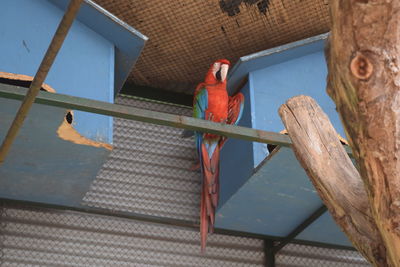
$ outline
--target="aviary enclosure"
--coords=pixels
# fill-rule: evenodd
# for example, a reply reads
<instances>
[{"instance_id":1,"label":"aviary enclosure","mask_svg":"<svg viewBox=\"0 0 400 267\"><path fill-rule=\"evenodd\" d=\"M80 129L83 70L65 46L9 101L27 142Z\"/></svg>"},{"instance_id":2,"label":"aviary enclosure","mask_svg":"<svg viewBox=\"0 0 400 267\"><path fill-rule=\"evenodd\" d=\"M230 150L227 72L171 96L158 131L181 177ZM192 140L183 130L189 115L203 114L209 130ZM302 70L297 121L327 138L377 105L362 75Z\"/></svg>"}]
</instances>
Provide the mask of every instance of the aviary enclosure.
<instances>
[{"instance_id":1,"label":"aviary enclosure","mask_svg":"<svg viewBox=\"0 0 400 267\"><path fill-rule=\"evenodd\" d=\"M0 175L1 218L0 235L0 262L5 265L98 266L323 266L333 260L326 256L329 249L338 255L337 266L366 266L367 262L357 256L354 247L372 266L400 266L399 219L399 163L398 30L400 3L384 1L330 1L331 32L242 57L232 66L226 82L223 88L232 96L240 92L244 96L239 125L229 119L217 123L208 117L192 118L188 105L166 103L178 94L172 93L160 101L161 90L150 102L140 93L133 98L120 93L127 92L126 81L148 38L91 1L20 1L1 2L0 20L6 27L0 31L0 119L1 124ZM197 159L194 139L181 139L181 129L210 134L229 138L221 150L217 169L220 179L218 186L219 201L207 215L216 232L208 236L207 250L200 251L199 216L200 201L200 192L206 183L191 166ZM270 1L218 1L224 16L237 19L244 5L266 17L275 7ZM301 246L310 246L310 251L324 248L320 256L315 253L302 262ZM136 71L137 80L151 81ZM220 60L219 70L230 61ZM221 26L221 30L225 35L229 29ZM201 165L202 175L208 167ZM195 108L199 101L195 94Z\"/></svg>"}]
</instances>

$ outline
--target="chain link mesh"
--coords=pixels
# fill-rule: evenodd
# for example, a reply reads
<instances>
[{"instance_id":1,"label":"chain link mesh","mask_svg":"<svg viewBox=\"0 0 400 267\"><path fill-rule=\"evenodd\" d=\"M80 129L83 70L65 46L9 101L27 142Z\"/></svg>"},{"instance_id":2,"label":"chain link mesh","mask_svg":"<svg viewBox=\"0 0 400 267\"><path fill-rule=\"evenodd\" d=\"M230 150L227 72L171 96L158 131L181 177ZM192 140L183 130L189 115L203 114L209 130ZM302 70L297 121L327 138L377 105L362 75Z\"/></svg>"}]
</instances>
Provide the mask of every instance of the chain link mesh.
<instances>
[{"instance_id":1,"label":"chain link mesh","mask_svg":"<svg viewBox=\"0 0 400 267\"><path fill-rule=\"evenodd\" d=\"M206 255L200 255L198 241L198 232L181 228L113 217L19 205L2 204L0 218L1 222L0 237L0 266L7 266L153 266L240 266L247 267L264 266L263 240L258 239L214 234L210 236ZM288 244L276 256L276 267L353 267L371 266L355 251L323 248L296 244Z\"/></svg>"},{"instance_id":2,"label":"chain link mesh","mask_svg":"<svg viewBox=\"0 0 400 267\"><path fill-rule=\"evenodd\" d=\"M347 250L343 250L310 246L295 244L287 244L276 256L276 266L279 267L345 267L364 267L371 266L357 251Z\"/></svg>"},{"instance_id":3,"label":"chain link mesh","mask_svg":"<svg viewBox=\"0 0 400 267\"><path fill-rule=\"evenodd\" d=\"M200 201L200 189L201 181L199 172L190 171L190 167L194 164L196 158L194 138L182 139L180 135L182 130L176 128L129 120L114 118L114 148L108 160L104 165L83 201L85 205L156 216L166 217L196 222L198 221ZM115 101L119 104L127 105L155 111L161 111L173 114L190 115L191 109L184 107L151 102L125 97L120 97Z\"/></svg>"},{"instance_id":4,"label":"chain link mesh","mask_svg":"<svg viewBox=\"0 0 400 267\"><path fill-rule=\"evenodd\" d=\"M3 266L222 266L263 266L263 258L262 241L250 238L219 235L210 236L206 255L201 255L198 242L199 238L198 232L174 227L132 220L74 212L19 206L12 205L4 208L1 219L3 223L2 230L3 244L2 249L3 255L2 262Z\"/></svg>"},{"instance_id":5,"label":"chain link mesh","mask_svg":"<svg viewBox=\"0 0 400 267\"><path fill-rule=\"evenodd\" d=\"M148 41L129 78L128 82L175 91L191 92L197 83L202 81L210 63L219 58L227 58L233 63L243 56L329 31L329 13L327 0L282 0L278 1L252 0L209 0L205 1L187 0L175 0L171 1L159 0L126 0L122 1L112 0L96 0L96 2L136 29L149 37ZM264 5L264 12L259 8Z\"/></svg>"}]
</instances>

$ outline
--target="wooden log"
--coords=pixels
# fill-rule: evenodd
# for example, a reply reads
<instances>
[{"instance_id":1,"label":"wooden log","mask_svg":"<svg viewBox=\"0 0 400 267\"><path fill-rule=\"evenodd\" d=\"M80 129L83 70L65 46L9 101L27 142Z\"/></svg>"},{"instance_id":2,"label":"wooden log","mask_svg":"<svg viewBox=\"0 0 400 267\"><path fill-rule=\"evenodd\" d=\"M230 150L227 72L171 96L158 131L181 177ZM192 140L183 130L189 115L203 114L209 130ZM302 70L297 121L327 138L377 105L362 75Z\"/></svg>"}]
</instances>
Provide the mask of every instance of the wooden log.
<instances>
[{"instance_id":1,"label":"wooden log","mask_svg":"<svg viewBox=\"0 0 400 267\"><path fill-rule=\"evenodd\" d=\"M298 96L288 100L285 104L280 107L279 113L293 143L292 147L297 158L307 173L322 199L336 222L346 234L357 249L375 266L388 266L385 259L386 251L379 232L371 213L367 195L363 183L357 170L341 144L337 134L326 115L311 97L303 96Z\"/></svg>"},{"instance_id":2,"label":"wooden log","mask_svg":"<svg viewBox=\"0 0 400 267\"><path fill-rule=\"evenodd\" d=\"M330 44L326 52L328 61L328 92L335 102L342 119L349 141L360 169L360 173L365 185L373 217L380 232L387 249L387 257L391 266L400 266L400 132L400 40L399 36L400 28L400 1L372 0L354 0L348 1L336 0L331 2L332 30Z\"/></svg>"}]
</instances>

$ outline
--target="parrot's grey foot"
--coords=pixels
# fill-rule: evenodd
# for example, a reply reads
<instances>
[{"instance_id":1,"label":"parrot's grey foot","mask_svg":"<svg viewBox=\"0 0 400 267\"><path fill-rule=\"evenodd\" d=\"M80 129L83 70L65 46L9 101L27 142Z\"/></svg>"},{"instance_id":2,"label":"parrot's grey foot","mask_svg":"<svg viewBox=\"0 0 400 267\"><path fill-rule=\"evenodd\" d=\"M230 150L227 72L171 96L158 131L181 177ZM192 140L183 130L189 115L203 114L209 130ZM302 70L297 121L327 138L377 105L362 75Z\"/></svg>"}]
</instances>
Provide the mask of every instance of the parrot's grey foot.
<instances>
[{"instance_id":1,"label":"parrot's grey foot","mask_svg":"<svg viewBox=\"0 0 400 267\"><path fill-rule=\"evenodd\" d=\"M190 169L188 170L192 171L196 171L200 170L200 162L198 162L194 164L190 167Z\"/></svg>"}]
</instances>

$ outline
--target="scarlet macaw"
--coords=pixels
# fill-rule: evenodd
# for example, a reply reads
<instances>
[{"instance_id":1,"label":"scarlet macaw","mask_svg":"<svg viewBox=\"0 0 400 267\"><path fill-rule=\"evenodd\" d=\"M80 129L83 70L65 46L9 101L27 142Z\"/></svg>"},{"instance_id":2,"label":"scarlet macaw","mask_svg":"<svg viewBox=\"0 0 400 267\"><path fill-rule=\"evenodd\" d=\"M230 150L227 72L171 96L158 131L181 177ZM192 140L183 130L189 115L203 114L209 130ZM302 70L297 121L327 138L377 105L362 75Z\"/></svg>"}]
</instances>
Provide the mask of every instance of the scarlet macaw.
<instances>
[{"instance_id":1,"label":"scarlet macaw","mask_svg":"<svg viewBox=\"0 0 400 267\"><path fill-rule=\"evenodd\" d=\"M227 75L230 63L227 59L221 59L213 63L206 74L205 81L197 86L194 95L193 112L193 116L197 118L209 120L216 122L232 124L237 124L242 114L244 102L244 97L241 92L232 97L228 96L226 88L227 82ZM204 252L206 244L208 232L213 232L215 217L215 211L218 205L219 191L219 163L220 151L227 138L213 134L196 132L196 144L199 157L202 176L202 185L200 215L201 251Z\"/></svg>"}]
</instances>

